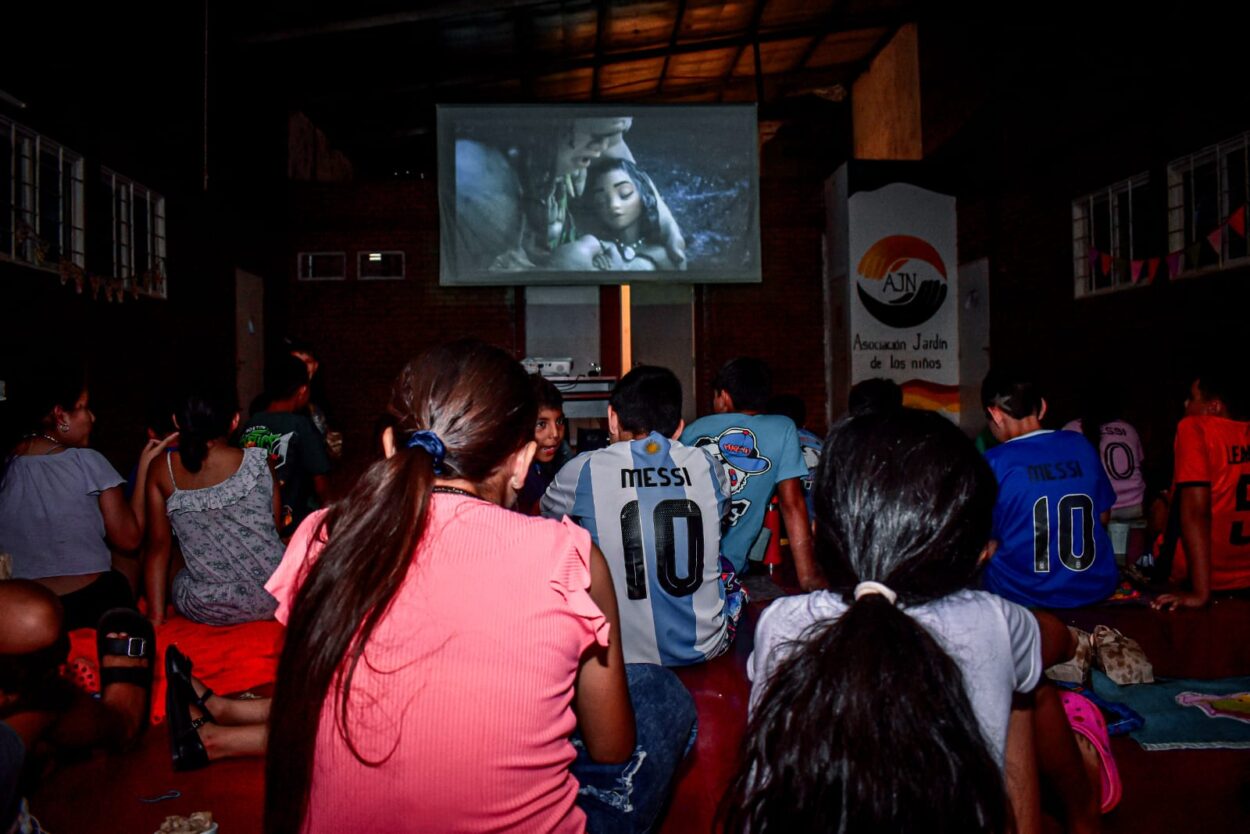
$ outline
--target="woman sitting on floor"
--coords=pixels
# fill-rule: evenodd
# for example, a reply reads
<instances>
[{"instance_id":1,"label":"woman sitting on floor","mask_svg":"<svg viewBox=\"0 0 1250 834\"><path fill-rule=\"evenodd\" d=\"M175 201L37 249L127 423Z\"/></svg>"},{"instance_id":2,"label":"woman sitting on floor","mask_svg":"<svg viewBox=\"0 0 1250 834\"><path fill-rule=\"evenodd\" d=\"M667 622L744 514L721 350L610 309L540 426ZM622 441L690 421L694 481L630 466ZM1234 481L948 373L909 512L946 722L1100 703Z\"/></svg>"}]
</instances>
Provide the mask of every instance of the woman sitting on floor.
<instances>
[{"instance_id":1,"label":"woman sitting on floor","mask_svg":"<svg viewBox=\"0 0 1250 834\"><path fill-rule=\"evenodd\" d=\"M177 435L159 441L149 440L141 454L136 494L128 504L122 493L125 480L104 456L88 447L95 419L89 405L89 394L81 368L41 367L38 375L12 383L4 416L8 437L0 438L6 456L0 467L0 551L12 555L14 577L37 580L62 598L65 629L95 628L101 615L111 608L135 606L129 580L113 569L110 547L123 551L138 549L144 529L143 488L149 464Z\"/></svg>"},{"instance_id":2,"label":"woman sitting on floor","mask_svg":"<svg viewBox=\"0 0 1250 834\"><path fill-rule=\"evenodd\" d=\"M147 481L149 532L145 554L145 582L151 620L159 624L165 619L172 532L176 534L185 564L172 579L172 599L177 612L191 620L212 625L226 625L272 618L276 603L263 587L282 559L283 547L277 531L282 507L264 448L239 449L228 442L240 419L233 395L224 386L219 390L192 391L179 398L173 418L179 431L178 448L151 463Z\"/></svg>"}]
</instances>

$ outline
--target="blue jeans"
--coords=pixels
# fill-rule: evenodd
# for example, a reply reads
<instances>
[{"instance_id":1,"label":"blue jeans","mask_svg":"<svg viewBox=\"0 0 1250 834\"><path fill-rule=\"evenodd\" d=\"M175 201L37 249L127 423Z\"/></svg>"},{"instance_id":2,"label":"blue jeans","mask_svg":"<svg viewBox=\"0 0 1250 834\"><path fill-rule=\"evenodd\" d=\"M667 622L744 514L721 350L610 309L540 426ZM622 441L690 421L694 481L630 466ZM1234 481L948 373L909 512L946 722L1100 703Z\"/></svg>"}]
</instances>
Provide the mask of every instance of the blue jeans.
<instances>
[{"instance_id":1,"label":"blue jeans","mask_svg":"<svg viewBox=\"0 0 1250 834\"><path fill-rule=\"evenodd\" d=\"M636 727L636 747L631 759L622 764L603 764L592 761L586 751L579 732L570 738L578 755L570 770L580 783L577 805L587 814L587 829L592 834L618 834L650 831L666 804L670 787L678 765L693 745L697 734L697 719L693 698L671 670L655 664L626 664L626 671Z\"/></svg>"}]
</instances>

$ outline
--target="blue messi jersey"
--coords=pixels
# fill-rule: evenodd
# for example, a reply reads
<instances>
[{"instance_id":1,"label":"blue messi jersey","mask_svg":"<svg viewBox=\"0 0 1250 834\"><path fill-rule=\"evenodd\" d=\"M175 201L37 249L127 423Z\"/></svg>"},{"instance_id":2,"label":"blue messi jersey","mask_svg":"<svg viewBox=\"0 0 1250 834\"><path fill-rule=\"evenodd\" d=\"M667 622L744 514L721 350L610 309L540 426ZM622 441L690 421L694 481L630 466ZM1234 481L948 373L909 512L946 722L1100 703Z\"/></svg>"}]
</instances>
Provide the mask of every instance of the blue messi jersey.
<instances>
[{"instance_id":1,"label":"blue messi jersey","mask_svg":"<svg viewBox=\"0 0 1250 834\"><path fill-rule=\"evenodd\" d=\"M562 468L542 499L542 514L556 519L566 514L589 532L609 563L619 607L624 655L627 663L645 662L676 666L701 662L724 652L729 640L723 612L725 599L718 560L722 517L726 511L728 494L722 470L704 451L688 447L653 432L643 439L617 442L606 448L579 455Z\"/></svg>"},{"instance_id":2,"label":"blue messi jersey","mask_svg":"<svg viewBox=\"0 0 1250 834\"><path fill-rule=\"evenodd\" d=\"M1109 536L1099 517L1115 504L1115 494L1097 452L1080 433L1043 431L1021 436L988 450L985 455L998 480L999 492L993 515L994 538L1000 543L984 574L984 588L1009 600L1028 606L1065 608L1090 604L1109 597L1118 582L1118 570Z\"/></svg>"},{"instance_id":3,"label":"blue messi jersey","mask_svg":"<svg viewBox=\"0 0 1250 834\"><path fill-rule=\"evenodd\" d=\"M704 416L687 426L681 437L683 444L704 449L723 465L730 490L729 516L721 546L722 553L733 565L737 572L742 572L749 552L761 530L767 505L777 483L792 478L806 478L809 473L799 444L796 427L790 418L779 415L729 413Z\"/></svg>"}]
</instances>

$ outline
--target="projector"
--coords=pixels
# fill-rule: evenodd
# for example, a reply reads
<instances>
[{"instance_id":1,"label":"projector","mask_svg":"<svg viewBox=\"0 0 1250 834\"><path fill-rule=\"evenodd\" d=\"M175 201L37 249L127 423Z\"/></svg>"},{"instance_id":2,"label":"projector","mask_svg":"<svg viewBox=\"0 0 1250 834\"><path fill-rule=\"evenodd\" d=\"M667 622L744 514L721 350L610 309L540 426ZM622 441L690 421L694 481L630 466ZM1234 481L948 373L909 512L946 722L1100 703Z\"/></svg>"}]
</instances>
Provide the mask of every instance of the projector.
<instances>
[{"instance_id":1,"label":"projector","mask_svg":"<svg viewBox=\"0 0 1250 834\"><path fill-rule=\"evenodd\" d=\"M560 358L528 357L522 360L522 364L528 373L538 373L545 377L571 376L573 362L572 358Z\"/></svg>"}]
</instances>

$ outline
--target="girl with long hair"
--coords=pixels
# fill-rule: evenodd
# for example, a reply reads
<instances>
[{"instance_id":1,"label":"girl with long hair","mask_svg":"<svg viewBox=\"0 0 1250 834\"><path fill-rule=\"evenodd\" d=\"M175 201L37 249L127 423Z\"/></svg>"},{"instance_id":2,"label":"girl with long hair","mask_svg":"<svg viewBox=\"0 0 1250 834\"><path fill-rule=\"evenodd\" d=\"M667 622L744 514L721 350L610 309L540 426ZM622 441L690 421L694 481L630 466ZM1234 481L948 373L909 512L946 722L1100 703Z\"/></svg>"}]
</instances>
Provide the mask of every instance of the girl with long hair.
<instances>
[{"instance_id":1,"label":"girl with long hair","mask_svg":"<svg viewBox=\"0 0 1250 834\"><path fill-rule=\"evenodd\" d=\"M234 394L225 386L201 386L179 397L172 420L179 431L179 446L151 463L147 481L149 531L145 550L144 571L150 618L158 624L165 621L172 534L176 533L185 567L177 571L172 584L172 600L177 611L189 620L214 625L227 625L271 618L276 604L263 587L281 561L284 548L278 533L282 505L264 448L239 449L228 442L240 419Z\"/></svg>"},{"instance_id":2,"label":"girl with long hair","mask_svg":"<svg viewBox=\"0 0 1250 834\"><path fill-rule=\"evenodd\" d=\"M1005 832L1013 821L1003 776L1013 695L1033 691L1044 667L1071 654L1070 638L1057 620L972 589L979 564L987 555L996 490L994 475L970 442L945 417L905 408L896 412L850 415L837 423L826 440L815 486L816 555L832 590L778 600L761 615L749 669L753 682L751 717L744 745L744 760L722 807L727 831L938 832ZM1069 745L1060 751L1081 775L1080 758L1060 708L1058 721ZM1037 734L1055 734L1053 702L1048 699L1044 721L1039 701Z\"/></svg>"},{"instance_id":3,"label":"girl with long hair","mask_svg":"<svg viewBox=\"0 0 1250 834\"><path fill-rule=\"evenodd\" d=\"M597 796L607 811L632 807L640 829L654 821L694 719L689 697L670 672L627 672L622 659L613 584L602 555L577 525L508 513L533 458L536 408L529 380L518 362L497 348L470 341L435 348L406 366L395 383L390 408L398 423L383 434L387 458L371 466L346 498L303 522L269 585L287 628L270 717L265 829L269 832L436 830L583 830ZM648 746L662 738L675 753ZM659 692L667 693L667 702L650 704ZM687 700L675 702L674 685Z\"/></svg>"}]
</instances>

